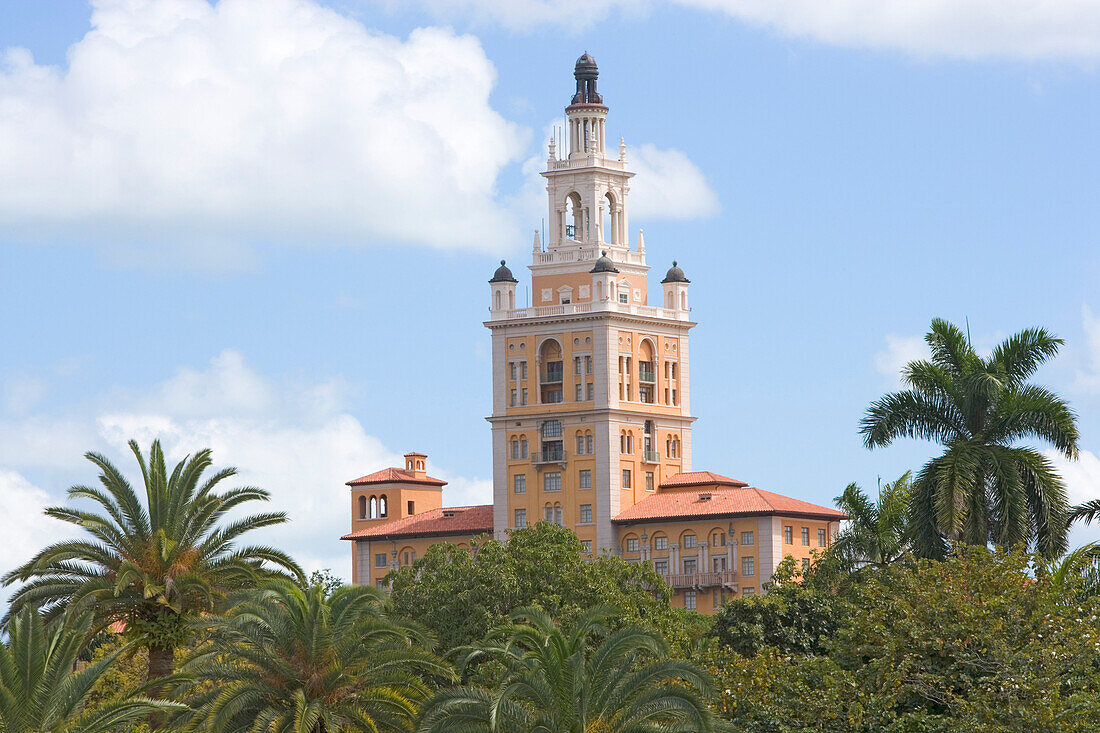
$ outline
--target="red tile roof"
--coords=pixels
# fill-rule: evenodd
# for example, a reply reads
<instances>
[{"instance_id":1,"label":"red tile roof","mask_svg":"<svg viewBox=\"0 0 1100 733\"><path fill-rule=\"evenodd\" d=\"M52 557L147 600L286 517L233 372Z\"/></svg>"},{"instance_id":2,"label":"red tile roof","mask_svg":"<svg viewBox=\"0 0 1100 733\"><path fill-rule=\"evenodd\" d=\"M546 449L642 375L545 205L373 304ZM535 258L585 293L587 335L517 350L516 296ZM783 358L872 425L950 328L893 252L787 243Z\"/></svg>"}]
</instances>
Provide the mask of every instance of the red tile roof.
<instances>
[{"instance_id":1,"label":"red tile roof","mask_svg":"<svg viewBox=\"0 0 1100 733\"><path fill-rule=\"evenodd\" d=\"M493 531L493 505L487 505L462 507L447 507L434 509L396 520L382 523L353 532L341 538L345 540L402 538L447 535L477 535Z\"/></svg>"},{"instance_id":2,"label":"red tile roof","mask_svg":"<svg viewBox=\"0 0 1100 733\"><path fill-rule=\"evenodd\" d=\"M417 478L414 473L402 469L390 467L350 481L346 485L351 486L386 483L411 483L441 486L446 485L446 481L428 476Z\"/></svg>"},{"instance_id":3,"label":"red tile roof","mask_svg":"<svg viewBox=\"0 0 1100 733\"><path fill-rule=\"evenodd\" d=\"M662 491L647 497L614 517L612 521L618 523L647 522L723 516L768 515L777 514L817 518L837 521L848 518L846 514L837 510L795 499L754 487L746 488L742 487L704 491Z\"/></svg>"},{"instance_id":4,"label":"red tile roof","mask_svg":"<svg viewBox=\"0 0 1100 733\"><path fill-rule=\"evenodd\" d=\"M725 485L737 487L747 487L748 483L709 471L697 471L695 472L677 473L667 478L660 484L660 488L675 488L705 485Z\"/></svg>"}]
</instances>

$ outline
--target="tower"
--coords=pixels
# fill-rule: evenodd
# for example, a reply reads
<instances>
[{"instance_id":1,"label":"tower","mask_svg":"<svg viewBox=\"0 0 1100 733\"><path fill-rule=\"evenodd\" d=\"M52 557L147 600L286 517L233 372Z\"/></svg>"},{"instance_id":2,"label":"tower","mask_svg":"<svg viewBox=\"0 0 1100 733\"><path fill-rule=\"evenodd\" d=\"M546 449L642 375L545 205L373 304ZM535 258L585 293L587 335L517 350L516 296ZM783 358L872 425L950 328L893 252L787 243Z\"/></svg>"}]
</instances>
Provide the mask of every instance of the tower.
<instances>
[{"instance_id":1,"label":"tower","mask_svg":"<svg viewBox=\"0 0 1100 733\"><path fill-rule=\"evenodd\" d=\"M598 67L586 52L575 65L576 91L566 108L568 140L561 156L551 140L546 169L549 221L546 249L536 234L532 249L532 306L518 308L514 302L515 278L503 262L491 281L490 320L485 323L492 333L493 397L492 429L495 533L502 538L508 530L546 519L572 528L593 554L616 550L618 543L611 519L653 493L665 478L691 469L691 426L688 334L693 325L687 305L688 278L674 265L663 280L664 296L661 305L648 306L646 251L640 231L635 249L629 246L627 205L631 173L627 167L625 143L620 142L617 159L607 157L605 124L608 108L597 91Z\"/></svg>"}]
</instances>

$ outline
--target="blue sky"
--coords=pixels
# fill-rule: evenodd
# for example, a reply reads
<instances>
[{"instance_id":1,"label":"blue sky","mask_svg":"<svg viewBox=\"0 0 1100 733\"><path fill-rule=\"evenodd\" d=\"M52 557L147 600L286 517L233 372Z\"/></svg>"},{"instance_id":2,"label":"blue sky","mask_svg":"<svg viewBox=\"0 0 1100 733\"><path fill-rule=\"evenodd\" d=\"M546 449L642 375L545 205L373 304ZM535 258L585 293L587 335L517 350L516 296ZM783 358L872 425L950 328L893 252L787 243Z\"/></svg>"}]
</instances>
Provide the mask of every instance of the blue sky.
<instances>
[{"instance_id":1,"label":"blue sky","mask_svg":"<svg viewBox=\"0 0 1100 733\"><path fill-rule=\"evenodd\" d=\"M660 273L675 257L692 280L695 467L726 473L772 490L827 504L851 480L870 488L922 463L935 449L915 441L868 453L856 431L868 403L896 385L896 367L920 353L920 338L936 315L965 324L982 347L1026 326L1045 325L1067 340L1062 355L1037 376L1069 399L1081 417L1083 460L1064 469L1074 498L1100 494L1100 226L1095 205L1100 188L1100 11L1072 1L1052 3L1039 23L1015 0L957 13L940 3L874 4L859 2L679 2L431 0L404 3L225 0L214 9L201 0L107 0L97 3L0 1L0 461L0 490L17 554L29 552L61 530L52 522L28 518L72 484L93 479L82 452L101 449L130 467L122 451L125 438L161 435L175 452L212 444L217 457L270 489L296 522L278 538L310 564L347 572L346 548L335 539L347 526L344 481L390 463L405 450L427 451L453 502L490 501L487 280L501 256L522 267L545 208L536 175L547 131L570 97L572 62L585 49L597 57L611 135L623 135L636 170L631 227L644 227L650 263Z\"/></svg>"}]
</instances>

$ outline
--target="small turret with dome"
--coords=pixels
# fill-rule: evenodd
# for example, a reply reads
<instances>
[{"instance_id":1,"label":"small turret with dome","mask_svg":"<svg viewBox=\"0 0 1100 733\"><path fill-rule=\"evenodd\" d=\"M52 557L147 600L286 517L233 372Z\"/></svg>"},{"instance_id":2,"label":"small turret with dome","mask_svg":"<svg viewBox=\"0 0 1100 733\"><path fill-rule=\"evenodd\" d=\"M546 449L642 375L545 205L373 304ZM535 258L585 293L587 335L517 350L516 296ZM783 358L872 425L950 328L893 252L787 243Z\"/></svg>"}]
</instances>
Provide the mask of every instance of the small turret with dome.
<instances>
[{"instance_id":1,"label":"small turret with dome","mask_svg":"<svg viewBox=\"0 0 1100 733\"><path fill-rule=\"evenodd\" d=\"M491 312L498 312L515 310L515 292L517 280L503 258L489 283L491 288Z\"/></svg>"},{"instance_id":2,"label":"small turret with dome","mask_svg":"<svg viewBox=\"0 0 1100 733\"><path fill-rule=\"evenodd\" d=\"M662 284L676 282L690 283L690 280L687 279L682 269L678 267L678 263L674 260L672 263L672 267L668 270L665 277L662 281Z\"/></svg>"},{"instance_id":3,"label":"small turret with dome","mask_svg":"<svg viewBox=\"0 0 1100 733\"><path fill-rule=\"evenodd\" d=\"M495 271L493 277L489 282L491 283L502 282L510 282L514 283L518 282L511 271L506 265L506 262L503 258L500 262L500 266Z\"/></svg>"},{"instance_id":4,"label":"small turret with dome","mask_svg":"<svg viewBox=\"0 0 1100 733\"><path fill-rule=\"evenodd\" d=\"M603 273L614 273L618 275L619 271L615 266L613 261L607 257L607 252L605 249L596 261L594 267L590 270L590 274Z\"/></svg>"},{"instance_id":5,"label":"small turret with dome","mask_svg":"<svg viewBox=\"0 0 1100 733\"><path fill-rule=\"evenodd\" d=\"M665 277L662 281L662 285L664 292L664 308L685 312L689 311L688 302L688 287L690 283L683 271L674 260Z\"/></svg>"}]
</instances>

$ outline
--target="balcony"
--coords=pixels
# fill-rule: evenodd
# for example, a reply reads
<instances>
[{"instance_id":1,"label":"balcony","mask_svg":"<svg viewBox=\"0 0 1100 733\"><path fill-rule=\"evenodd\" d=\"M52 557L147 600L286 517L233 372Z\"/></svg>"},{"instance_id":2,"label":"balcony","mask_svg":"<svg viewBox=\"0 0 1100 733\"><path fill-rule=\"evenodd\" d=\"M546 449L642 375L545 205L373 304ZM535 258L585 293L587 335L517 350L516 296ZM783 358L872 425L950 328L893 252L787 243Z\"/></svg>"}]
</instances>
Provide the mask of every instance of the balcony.
<instances>
[{"instance_id":1,"label":"balcony","mask_svg":"<svg viewBox=\"0 0 1100 733\"><path fill-rule=\"evenodd\" d=\"M655 372L650 370L639 369L639 381L644 382L648 382L652 383L656 381L655 378Z\"/></svg>"},{"instance_id":2,"label":"balcony","mask_svg":"<svg viewBox=\"0 0 1100 733\"><path fill-rule=\"evenodd\" d=\"M666 583L674 589L692 589L722 587L736 590L737 586L736 572L731 570L723 571L670 574L662 577Z\"/></svg>"},{"instance_id":3,"label":"balcony","mask_svg":"<svg viewBox=\"0 0 1100 733\"><path fill-rule=\"evenodd\" d=\"M567 459L565 448L543 448L545 449L533 452L531 456L531 463L536 466L555 463L565 463Z\"/></svg>"},{"instance_id":4,"label":"balcony","mask_svg":"<svg viewBox=\"0 0 1100 733\"><path fill-rule=\"evenodd\" d=\"M653 464L659 463L660 459L660 455L657 451L647 450L642 451L642 459L644 463L648 463Z\"/></svg>"},{"instance_id":5,"label":"balcony","mask_svg":"<svg viewBox=\"0 0 1100 733\"><path fill-rule=\"evenodd\" d=\"M542 384L562 383L563 379L563 366L561 362L552 362L548 367L541 375L540 380Z\"/></svg>"}]
</instances>

